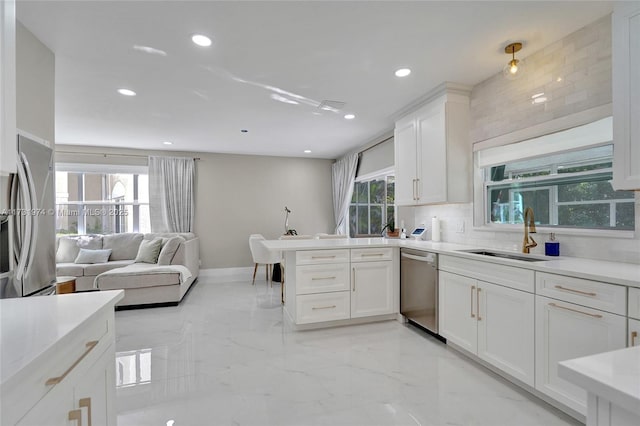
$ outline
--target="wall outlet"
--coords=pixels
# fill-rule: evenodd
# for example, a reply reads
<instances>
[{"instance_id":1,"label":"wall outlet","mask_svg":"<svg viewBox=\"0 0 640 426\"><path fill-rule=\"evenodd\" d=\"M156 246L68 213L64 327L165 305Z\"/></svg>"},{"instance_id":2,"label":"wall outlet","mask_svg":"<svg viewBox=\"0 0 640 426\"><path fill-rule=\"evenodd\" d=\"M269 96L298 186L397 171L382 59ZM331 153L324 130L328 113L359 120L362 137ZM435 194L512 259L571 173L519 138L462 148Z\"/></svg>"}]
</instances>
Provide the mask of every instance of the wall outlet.
<instances>
[{"instance_id":1,"label":"wall outlet","mask_svg":"<svg viewBox=\"0 0 640 426\"><path fill-rule=\"evenodd\" d=\"M465 222L463 219L459 219L457 222L456 227L456 233L464 233L465 231Z\"/></svg>"}]
</instances>

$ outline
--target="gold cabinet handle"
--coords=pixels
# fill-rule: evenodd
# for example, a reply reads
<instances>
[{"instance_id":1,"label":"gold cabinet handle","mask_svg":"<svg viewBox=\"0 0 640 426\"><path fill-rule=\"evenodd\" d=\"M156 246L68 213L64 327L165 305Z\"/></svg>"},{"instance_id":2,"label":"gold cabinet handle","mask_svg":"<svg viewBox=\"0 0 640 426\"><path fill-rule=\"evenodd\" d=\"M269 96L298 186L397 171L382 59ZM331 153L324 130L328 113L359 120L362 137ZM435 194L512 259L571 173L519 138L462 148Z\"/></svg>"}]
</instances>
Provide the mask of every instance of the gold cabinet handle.
<instances>
[{"instance_id":1,"label":"gold cabinet handle","mask_svg":"<svg viewBox=\"0 0 640 426\"><path fill-rule=\"evenodd\" d=\"M415 202L416 198L416 179L412 179L412 198Z\"/></svg>"},{"instance_id":2,"label":"gold cabinet handle","mask_svg":"<svg viewBox=\"0 0 640 426\"><path fill-rule=\"evenodd\" d=\"M77 426L82 426L82 412L80 409L76 409L68 412L68 420L71 421L77 421Z\"/></svg>"},{"instance_id":3,"label":"gold cabinet handle","mask_svg":"<svg viewBox=\"0 0 640 426\"><path fill-rule=\"evenodd\" d=\"M312 281L319 280L329 280L336 279L336 276L328 276L326 277L312 277Z\"/></svg>"},{"instance_id":4,"label":"gold cabinet handle","mask_svg":"<svg viewBox=\"0 0 640 426\"><path fill-rule=\"evenodd\" d=\"M331 309L336 308L336 305L331 305L329 306L313 307L312 306L312 310L318 310L327 309Z\"/></svg>"},{"instance_id":5,"label":"gold cabinet handle","mask_svg":"<svg viewBox=\"0 0 640 426\"><path fill-rule=\"evenodd\" d=\"M332 259L336 257L336 255L326 255L324 256L313 256L310 258L315 259Z\"/></svg>"},{"instance_id":6,"label":"gold cabinet handle","mask_svg":"<svg viewBox=\"0 0 640 426\"><path fill-rule=\"evenodd\" d=\"M569 288L561 286L562 285L555 285L555 288L563 291L567 291L580 294L594 297L597 296L597 293L593 292L587 292L579 290Z\"/></svg>"},{"instance_id":7,"label":"gold cabinet handle","mask_svg":"<svg viewBox=\"0 0 640 426\"><path fill-rule=\"evenodd\" d=\"M354 266L352 269L352 291L355 292L356 290L356 283L355 285L356 279L356 269Z\"/></svg>"},{"instance_id":8,"label":"gold cabinet handle","mask_svg":"<svg viewBox=\"0 0 640 426\"><path fill-rule=\"evenodd\" d=\"M470 316L471 318L475 318L475 315L473 311L473 300L474 292L476 287L475 286L471 286L471 290L470 305Z\"/></svg>"},{"instance_id":9,"label":"gold cabinet handle","mask_svg":"<svg viewBox=\"0 0 640 426\"><path fill-rule=\"evenodd\" d=\"M94 348L100 341L91 341L86 343L86 349L80 357L67 369L61 376L50 378L44 384L48 386L50 385L54 385L59 383L79 364Z\"/></svg>"},{"instance_id":10,"label":"gold cabinet handle","mask_svg":"<svg viewBox=\"0 0 640 426\"><path fill-rule=\"evenodd\" d=\"M87 412L88 426L92 426L92 422L91 403L91 399L90 397L88 398L83 398L79 400L79 406L82 410L82 408L87 408Z\"/></svg>"},{"instance_id":11,"label":"gold cabinet handle","mask_svg":"<svg viewBox=\"0 0 640 426\"><path fill-rule=\"evenodd\" d=\"M416 189L416 198L414 199L418 200L420 199L419 194L419 183L420 179L418 178L416 178L416 185L415 183Z\"/></svg>"},{"instance_id":12,"label":"gold cabinet handle","mask_svg":"<svg viewBox=\"0 0 640 426\"><path fill-rule=\"evenodd\" d=\"M365 253L360 256L364 257L373 257L384 256L384 253Z\"/></svg>"},{"instance_id":13,"label":"gold cabinet handle","mask_svg":"<svg viewBox=\"0 0 640 426\"><path fill-rule=\"evenodd\" d=\"M633 331L632 333L631 331L631 345L629 346L634 347L635 345L635 340L638 336L638 332L637 331Z\"/></svg>"},{"instance_id":14,"label":"gold cabinet handle","mask_svg":"<svg viewBox=\"0 0 640 426\"><path fill-rule=\"evenodd\" d=\"M598 314L594 314L575 309L555 304L556 303L549 303L548 305L553 307L570 311L574 312L593 317L594 318L602 318L602 315Z\"/></svg>"},{"instance_id":15,"label":"gold cabinet handle","mask_svg":"<svg viewBox=\"0 0 640 426\"><path fill-rule=\"evenodd\" d=\"M482 319L480 315L480 294L481 288L479 287L478 286L476 296L477 294L477 317L478 321L481 321Z\"/></svg>"}]
</instances>

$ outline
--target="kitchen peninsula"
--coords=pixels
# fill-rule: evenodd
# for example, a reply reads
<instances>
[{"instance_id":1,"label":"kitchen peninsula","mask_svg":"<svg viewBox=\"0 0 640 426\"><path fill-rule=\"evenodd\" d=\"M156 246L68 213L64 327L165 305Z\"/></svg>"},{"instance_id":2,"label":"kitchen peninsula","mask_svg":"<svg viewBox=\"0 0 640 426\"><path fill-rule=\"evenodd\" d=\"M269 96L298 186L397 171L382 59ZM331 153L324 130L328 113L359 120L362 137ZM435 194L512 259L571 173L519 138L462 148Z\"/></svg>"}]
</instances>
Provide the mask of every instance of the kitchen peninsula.
<instances>
[{"instance_id":1,"label":"kitchen peninsula","mask_svg":"<svg viewBox=\"0 0 640 426\"><path fill-rule=\"evenodd\" d=\"M0 312L1 334L0 399L2 406L0 423L4 425L65 424L74 420L81 424L116 425L115 404L115 351L114 306L124 295L124 290L109 291L9 299L0 300Z\"/></svg>"}]
</instances>

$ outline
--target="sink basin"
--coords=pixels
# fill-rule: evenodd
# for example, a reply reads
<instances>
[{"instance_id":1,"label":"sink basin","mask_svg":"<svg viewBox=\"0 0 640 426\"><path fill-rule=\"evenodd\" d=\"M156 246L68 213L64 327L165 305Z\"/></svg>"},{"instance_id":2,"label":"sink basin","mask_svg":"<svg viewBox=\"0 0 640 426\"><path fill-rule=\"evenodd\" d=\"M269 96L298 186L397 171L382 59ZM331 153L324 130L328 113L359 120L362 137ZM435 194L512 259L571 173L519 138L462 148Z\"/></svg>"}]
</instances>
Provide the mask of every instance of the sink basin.
<instances>
[{"instance_id":1,"label":"sink basin","mask_svg":"<svg viewBox=\"0 0 640 426\"><path fill-rule=\"evenodd\" d=\"M465 252L485 256L489 256L493 257L524 261L531 262L543 261L548 260L543 258L538 258L525 255L512 254L508 253L494 251L481 249L475 250L459 250Z\"/></svg>"}]
</instances>

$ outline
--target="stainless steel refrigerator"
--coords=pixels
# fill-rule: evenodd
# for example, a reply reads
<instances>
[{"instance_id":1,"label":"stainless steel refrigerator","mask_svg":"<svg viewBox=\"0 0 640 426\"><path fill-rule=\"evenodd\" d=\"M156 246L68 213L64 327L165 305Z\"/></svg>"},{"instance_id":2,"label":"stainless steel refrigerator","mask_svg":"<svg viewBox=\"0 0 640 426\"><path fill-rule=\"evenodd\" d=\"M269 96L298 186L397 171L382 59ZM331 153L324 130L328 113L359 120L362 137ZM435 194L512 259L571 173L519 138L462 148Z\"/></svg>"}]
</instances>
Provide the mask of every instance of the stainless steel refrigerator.
<instances>
[{"instance_id":1,"label":"stainless steel refrigerator","mask_svg":"<svg viewBox=\"0 0 640 426\"><path fill-rule=\"evenodd\" d=\"M54 288L56 276L55 255L55 199L53 150L43 144L19 135L17 139L17 173L4 177L0 181L1 196L3 197L0 215L0 297L18 297L45 294L49 294Z\"/></svg>"}]
</instances>

